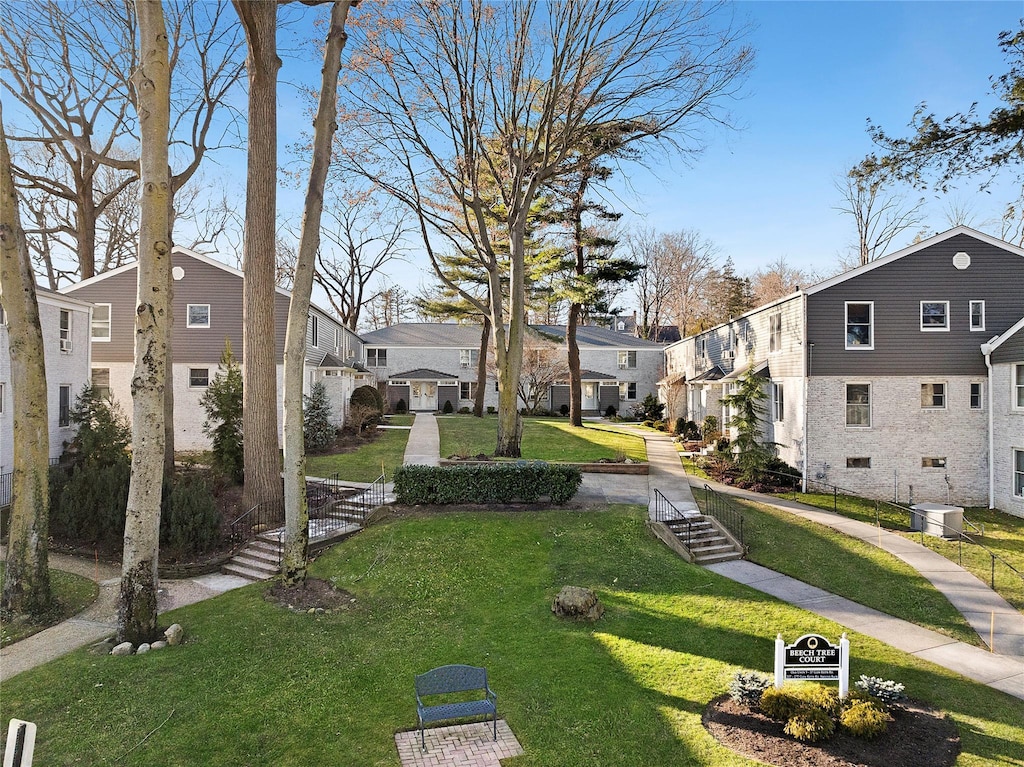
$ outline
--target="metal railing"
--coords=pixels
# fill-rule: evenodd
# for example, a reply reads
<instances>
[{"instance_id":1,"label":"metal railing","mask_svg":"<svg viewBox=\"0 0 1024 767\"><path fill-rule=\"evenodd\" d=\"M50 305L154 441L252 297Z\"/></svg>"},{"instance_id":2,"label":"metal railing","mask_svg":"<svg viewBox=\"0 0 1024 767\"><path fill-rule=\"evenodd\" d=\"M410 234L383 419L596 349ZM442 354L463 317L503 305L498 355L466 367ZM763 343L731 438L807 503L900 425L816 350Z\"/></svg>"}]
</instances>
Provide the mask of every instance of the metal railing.
<instances>
[{"instance_id":1,"label":"metal railing","mask_svg":"<svg viewBox=\"0 0 1024 767\"><path fill-rule=\"evenodd\" d=\"M704 498L705 502L703 513L714 518L738 540L742 548L746 549L744 538L744 516L737 508L730 503L727 496L712 489L709 485L704 484Z\"/></svg>"},{"instance_id":2,"label":"metal railing","mask_svg":"<svg viewBox=\"0 0 1024 767\"><path fill-rule=\"evenodd\" d=\"M231 523L229 536L232 547L240 547L260 534L280 527L284 521L284 505L282 500L258 503L243 513Z\"/></svg>"},{"instance_id":3,"label":"metal railing","mask_svg":"<svg viewBox=\"0 0 1024 767\"><path fill-rule=\"evenodd\" d=\"M654 514L654 521L667 524L671 523L675 536L680 539L687 549L691 548L693 533L692 527L695 520L691 517L687 517L681 512L658 490L654 488L654 499L655 503Z\"/></svg>"},{"instance_id":4,"label":"metal railing","mask_svg":"<svg viewBox=\"0 0 1024 767\"><path fill-rule=\"evenodd\" d=\"M11 504L13 500L13 471L0 474L0 509L5 508ZM56 467L60 465L60 457L55 458L50 458L48 462L49 467Z\"/></svg>"}]
</instances>

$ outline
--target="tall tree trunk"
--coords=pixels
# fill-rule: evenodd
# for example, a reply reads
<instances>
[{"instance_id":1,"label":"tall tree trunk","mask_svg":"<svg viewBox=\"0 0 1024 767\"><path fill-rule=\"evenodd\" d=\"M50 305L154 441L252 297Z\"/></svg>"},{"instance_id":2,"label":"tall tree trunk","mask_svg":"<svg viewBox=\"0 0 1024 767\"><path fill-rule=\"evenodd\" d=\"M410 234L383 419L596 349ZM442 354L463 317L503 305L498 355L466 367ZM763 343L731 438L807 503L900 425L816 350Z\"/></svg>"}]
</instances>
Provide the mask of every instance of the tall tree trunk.
<instances>
[{"instance_id":1,"label":"tall tree trunk","mask_svg":"<svg viewBox=\"0 0 1024 767\"><path fill-rule=\"evenodd\" d=\"M499 275L493 271L489 276L490 297L496 345L496 362L499 384L499 400L496 457L521 457L522 420L518 408L518 385L522 370L523 348L525 333L525 285L526 279L525 236L528 205L521 204L509 227L509 280L508 287L509 305L507 330L503 320L503 293ZM532 199L532 193L524 195L524 199Z\"/></svg>"},{"instance_id":2,"label":"tall tree trunk","mask_svg":"<svg viewBox=\"0 0 1024 767\"><path fill-rule=\"evenodd\" d=\"M482 324L481 337L478 355L477 376L477 389L474 401L473 413L474 417L483 417L484 403L486 394L487 374L487 356L491 327L490 318L484 316Z\"/></svg>"},{"instance_id":3,"label":"tall tree trunk","mask_svg":"<svg viewBox=\"0 0 1024 767\"><path fill-rule=\"evenodd\" d=\"M276 51L277 5L276 0L232 0L247 37L248 53L246 65L249 87L247 188L243 253L244 288L243 305L243 398L245 489L245 504L250 507L260 503L280 503L283 498L277 422L277 393L275 321L277 139L277 76L281 63Z\"/></svg>"},{"instance_id":4,"label":"tall tree trunk","mask_svg":"<svg viewBox=\"0 0 1024 767\"><path fill-rule=\"evenodd\" d=\"M76 209L76 250L80 271L80 280L85 280L95 276L96 222L97 217L93 195L92 177L90 173L89 181L85 187L87 191L83 198L79 200Z\"/></svg>"},{"instance_id":5,"label":"tall tree trunk","mask_svg":"<svg viewBox=\"0 0 1024 767\"><path fill-rule=\"evenodd\" d=\"M577 328L581 307L579 303L572 303L569 308L568 321L566 329L567 362L569 371L570 409L570 421L573 426L582 427L582 387L579 348L577 338Z\"/></svg>"},{"instance_id":6,"label":"tall tree trunk","mask_svg":"<svg viewBox=\"0 0 1024 767\"><path fill-rule=\"evenodd\" d=\"M331 145L336 129L337 91L341 54L346 41L345 25L351 0L337 0L333 4L325 49L318 109L314 123L313 153L287 322L284 370L284 475L285 531L282 574L285 585L293 585L305 579L308 559L308 512L305 488L305 465L303 415L303 385L307 327L316 255L319 247L324 190L331 157Z\"/></svg>"},{"instance_id":7,"label":"tall tree trunk","mask_svg":"<svg viewBox=\"0 0 1024 767\"><path fill-rule=\"evenodd\" d=\"M52 601L48 567L48 466L49 444L46 379L43 341L33 271L24 231L21 225L18 204L0 105L0 286L8 319L13 415L13 503L11 508L5 577L0 605L15 614L42 615L50 609Z\"/></svg>"},{"instance_id":8,"label":"tall tree trunk","mask_svg":"<svg viewBox=\"0 0 1024 767\"><path fill-rule=\"evenodd\" d=\"M142 193L140 226L134 374L132 382L133 409L132 430L132 470L126 513L117 635L119 640L135 644L154 640L157 630L157 603L159 532L165 448L164 420L166 367L166 325L171 309L168 292L170 261L168 202L171 192L168 156L170 117L170 79L167 36L161 1L136 0L140 47L140 67L132 76L136 88L141 138L140 176Z\"/></svg>"},{"instance_id":9,"label":"tall tree trunk","mask_svg":"<svg viewBox=\"0 0 1024 767\"><path fill-rule=\"evenodd\" d=\"M165 339L167 359L164 398L165 447L164 476L166 481L172 480L174 473L174 455L175 437L174 430L173 339L174 317L173 305L174 301L173 277L171 271L173 267L173 225L175 218L173 185L168 197L168 231L167 242L172 252L169 256L171 263L167 271L167 300L170 307L165 325ZM172 171L168 167L168 175L173 176Z\"/></svg>"}]
</instances>

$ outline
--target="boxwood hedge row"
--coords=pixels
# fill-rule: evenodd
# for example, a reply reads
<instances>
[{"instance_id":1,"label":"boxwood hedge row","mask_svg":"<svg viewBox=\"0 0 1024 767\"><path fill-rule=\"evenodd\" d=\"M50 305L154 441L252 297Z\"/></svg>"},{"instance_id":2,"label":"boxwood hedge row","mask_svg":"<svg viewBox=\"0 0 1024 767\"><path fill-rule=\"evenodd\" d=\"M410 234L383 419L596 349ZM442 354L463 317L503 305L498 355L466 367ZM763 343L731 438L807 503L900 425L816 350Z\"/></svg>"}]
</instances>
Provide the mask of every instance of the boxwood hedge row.
<instances>
[{"instance_id":1,"label":"boxwood hedge row","mask_svg":"<svg viewBox=\"0 0 1024 767\"><path fill-rule=\"evenodd\" d=\"M546 495L552 503L564 503L574 496L582 480L579 467L539 462L516 462L487 465L475 465L440 467L413 465L398 468L393 479L397 503L408 505L427 504L537 502Z\"/></svg>"}]
</instances>

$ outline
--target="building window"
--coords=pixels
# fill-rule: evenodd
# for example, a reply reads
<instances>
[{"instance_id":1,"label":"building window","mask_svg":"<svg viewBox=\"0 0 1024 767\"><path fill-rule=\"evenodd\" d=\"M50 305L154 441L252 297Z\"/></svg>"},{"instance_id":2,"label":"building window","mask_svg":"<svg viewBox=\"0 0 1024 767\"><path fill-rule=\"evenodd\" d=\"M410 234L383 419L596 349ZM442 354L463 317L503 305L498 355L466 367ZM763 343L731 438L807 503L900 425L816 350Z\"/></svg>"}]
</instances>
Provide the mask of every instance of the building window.
<instances>
[{"instance_id":1,"label":"building window","mask_svg":"<svg viewBox=\"0 0 1024 767\"><path fill-rule=\"evenodd\" d=\"M942 409L946 407L946 394L945 383L921 383L921 407L925 409Z\"/></svg>"},{"instance_id":2,"label":"building window","mask_svg":"<svg viewBox=\"0 0 1024 767\"><path fill-rule=\"evenodd\" d=\"M777 352L782 350L782 317L780 312L769 316L769 352Z\"/></svg>"},{"instance_id":3,"label":"building window","mask_svg":"<svg viewBox=\"0 0 1024 767\"><path fill-rule=\"evenodd\" d=\"M636 400L637 396L637 386L636 382L619 382L619 393L620 399L629 401Z\"/></svg>"},{"instance_id":4,"label":"building window","mask_svg":"<svg viewBox=\"0 0 1024 767\"><path fill-rule=\"evenodd\" d=\"M477 383L469 381L460 381L459 385L460 387L460 399L465 400L474 400L477 392Z\"/></svg>"},{"instance_id":5,"label":"building window","mask_svg":"<svg viewBox=\"0 0 1024 767\"><path fill-rule=\"evenodd\" d=\"M772 383L772 416L774 421L779 422L784 421L784 391L783 384L779 383Z\"/></svg>"},{"instance_id":6,"label":"building window","mask_svg":"<svg viewBox=\"0 0 1024 767\"><path fill-rule=\"evenodd\" d=\"M635 369L637 366L637 351L627 351L623 350L618 352L618 369Z\"/></svg>"},{"instance_id":7,"label":"building window","mask_svg":"<svg viewBox=\"0 0 1024 767\"><path fill-rule=\"evenodd\" d=\"M846 457L846 468L851 469L871 469L871 457Z\"/></svg>"},{"instance_id":8,"label":"building window","mask_svg":"<svg viewBox=\"0 0 1024 767\"><path fill-rule=\"evenodd\" d=\"M316 348L319 344L319 319L317 315L310 313L311 325L311 345Z\"/></svg>"},{"instance_id":9,"label":"building window","mask_svg":"<svg viewBox=\"0 0 1024 767\"><path fill-rule=\"evenodd\" d=\"M91 340L99 342L109 342L111 337L111 303L101 303L94 306L92 317L91 332Z\"/></svg>"},{"instance_id":10,"label":"building window","mask_svg":"<svg viewBox=\"0 0 1024 767\"><path fill-rule=\"evenodd\" d=\"M846 384L846 426L851 427L871 427L870 393L870 383L857 383L855 384Z\"/></svg>"},{"instance_id":11,"label":"building window","mask_svg":"<svg viewBox=\"0 0 1024 767\"><path fill-rule=\"evenodd\" d=\"M1014 449L1014 464L1013 494L1017 497L1024 498L1024 450Z\"/></svg>"},{"instance_id":12,"label":"building window","mask_svg":"<svg viewBox=\"0 0 1024 767\"><path fill-rule=\"evenodd\" d=\"M4 414L5 390L5 383L0 381L0 414Z\"/></svg>"},{"instance_id":13,"label":"building window","mask_svg":"<svg viewBox=\"0 0 1024 767\"><path fill-rule=\"evenodd\" d=\"M1014 409L1024 409L1024 364L1014 364L1014 374L1015 378L1014 385Z\"/></svg>"},{"instance_id":14,"label":"building window","mask_svg":"<svg viewBox=\"0 0 1024 767\"><path fill-rule=\"evenodd\" d=\"M0 305L0 326L4 326L7 324L5 311L2 305Z\"/></svg>"},{"instance_id":15,"label":"building window","mask_svg":"<svg viewBox=\"0 0 1024 767\"><path fill-rule=\"evenodd\" d=\"M335 355L339 355L341 348L341 329L336 327L334 331L334 351Z\"/></svg>"},{"instance_id":16,"label":"building window","mask_svg":"<svg viewBox=\"0 0 1024 767\"><path fill-rule=\"evenodd\" d=\"M70 415L71 395L71 389L70 385L59 385L59 402L58 427L68 427L71 423Z\"/></svg>"},{"instance_id":17,"label":"building window","mask_svg":"<svg viewBox=\"0 0 1024 767\"><path fill-rule=\"evenodd\" d=\"M706 337L702 337L695 340L695 358L699 361L707 357L707 341Z\"/></svg>"},{"instance_id":18,"label":"building window","mask_svg":"<svg viewBox=\"0 0 1024 767\"><path fill-rule=\"evenodd\" d=\"M922 301L920 304L920 329L923 331L949 331L949 301Z\"/></svg>"},{"instance_id":19,"label":"building window","mask_svg":"<svg viewBox=\"0 0 1024 767\"><path fill-rule=\"evenodd\" d=\"M983 384L979 382L972 382L970 385L970 397L969 401L970 405L970 409L977 410L983 409Z\"/></svg>"},{"instance_id":20,"label":"building window","mask_svg":"<svg viewBox=\"0 0 1024 767\"><path fill-rule=\"evenodd\" d=\"M367 358L367 367L387 367L387 352L386 348L367 348L366 352Z\"/></svg>"},{"instance_id":21,"label":"building window","mask_svg":"<svg viewBox=\"0 0 1024 767\"><path fill-rule=\"evenodd\" d=\"M923 457L921 462L922 468L946 468L946 457Z\"/></svg>"},{"instance_id":22,"label":"building window","mask_svg":"<svg viewBox=\"0 0 1024 767\"><path fill-rule=\"evenodd\" d=\"M479 349L460 349L460 367L466 369L476 368L479 357Z\"/></svg>"},{"instance_id":23,"label":"building window","mask_svg":"<svg viewBox=\"0 0 1024 767\"><path fill-rule=\"evenodd\" d=\"M970 323L970 331L985 331L985 302L982 300L974 300L969 303Z\"/></svg>"},{"instance_id":24,"label":"building window","mask_svg":"<svg viewBox=\"0 0 1024 767\"><path fill-rule=\"evenodd\" d=\"M59 313L59 347L61 352L70 352L72 349L72 336L71 313L67 310L61 309Z\"/></svg>"},{"instance_id":25,"label":"building window","mask_svg":"<svg viewBox=\"0 0 1024 767\"><path fill-rule=\"evenodd\" d=\"M97 396L107 400L111 397L110 380L110 370L106 368L93 368L91 372L91 384Z\"/></svg>"},{"instance_id":26,"label":"building window","mask_svg":"<svg viewBox=\"0 0 1024 767\"><path fill-rule=\"evenodd\" d=\"M209 368L189 368L189 388L205 388L209 386Z\"/></svg>"},{"instance_id":27,"label":"building window","mask_svg":"<svg viewBox=\"0 0 1024 767\"><path fill-rule=\"evenodd\" d=\"M210 319L210 304L187 304L187 328L210 328L211 324Z\"/></svg>"},{"instance_id":28,"label":"building window","mask_svg":"<svg viewBox=\"0 0 1024 767\"><path fill-rule=\"evenodd\" d=\"M845 306L846 314L846 336L845 349L873 350L873 302L846 302Z\"/></svg>"}]
</instances>

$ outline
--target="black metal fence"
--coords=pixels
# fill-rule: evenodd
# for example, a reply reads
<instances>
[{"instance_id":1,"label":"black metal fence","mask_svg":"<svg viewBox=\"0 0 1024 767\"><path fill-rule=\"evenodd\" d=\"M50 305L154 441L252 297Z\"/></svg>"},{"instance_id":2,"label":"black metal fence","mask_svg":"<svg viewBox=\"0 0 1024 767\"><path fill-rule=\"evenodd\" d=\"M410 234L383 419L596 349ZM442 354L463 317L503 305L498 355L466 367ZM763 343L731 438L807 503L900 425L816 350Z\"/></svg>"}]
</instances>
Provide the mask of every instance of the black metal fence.
<instances>
[{"instance_id":1,"label":"black metal fence","mask_svg":"<svg viewBox=\"0 0 1024 767\"><path fill-rule=\"evenodd\" d=\"M238 547L253 539L262 533L271 531L282 526L284 522L284 506L283 501L273 501L257 504L246 511L233 521L230 526L230 542L233 547Z\"/></svg>"},{"instance_id":2,"label":"black metal fence","mask_svg":"<svg viewBox=\"0 0 1024 767\"><path fill-rule=\"evenodd\" d=\"M744 532L744 517L741 511L730 502L727 496L712 489L709 485L704 484L704 506L703 513L714 518L738 540L741 546L745 549Z\"/></svg>"},{"instance_id":3,"label":"black metal fence","mask_svg":"<svg viewBox=\"0 0 1024 767\"><path fill-rule=\"evenodd\" d=\"M13 472L0 474L0 509L7 508L13 501ZM49 458L49 467L55 467L60 465L60 458Z\"/></svg>"},{"instance_id":4,"label":"black metal fence","mask_svg":"<svg viewBox=\"0 0 1024 767\"><path fill-rule=\"evenodd\" d=\"M687 549L691 548L693 537L693 525L695 520L691 517L687 517L681 512L658 490L654 488L654 499L655 503L654 514L654 521L668 524L672 529L676 537L680 539Z\"/></svg>"}]
</instances>

